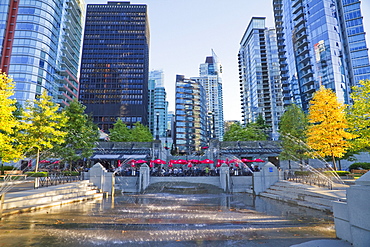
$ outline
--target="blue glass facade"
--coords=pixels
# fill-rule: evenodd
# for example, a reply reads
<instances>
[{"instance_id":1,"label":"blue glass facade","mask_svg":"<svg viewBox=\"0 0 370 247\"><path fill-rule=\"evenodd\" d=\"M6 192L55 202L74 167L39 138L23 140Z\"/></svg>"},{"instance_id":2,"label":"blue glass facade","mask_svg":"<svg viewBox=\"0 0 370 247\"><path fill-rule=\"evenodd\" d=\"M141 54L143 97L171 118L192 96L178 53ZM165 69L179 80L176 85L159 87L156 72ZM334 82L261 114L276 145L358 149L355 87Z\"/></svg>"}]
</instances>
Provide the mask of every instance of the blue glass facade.
<instances>
[{"instance_id":1,"label":"blue glass facade","mask_svg":"<svg viewBox=\"0 0 370 247\"><path fill-rule=\"evenodd\" d=\"M77 82L78 63L80 56L80 44L82 36L83 1L75 0L70 1L64 0L24 0L19 2L16 18L16 25L14 33L14 39L12 43L11 51L11 57L9 63L1 65L7 67L8 73L16 82L14 98L22 104L28 100L33 100L46 89L56 102L66 105L74 98L78 97L78 80ZM0 25L2 26L9 21L12 16L6 15L6 10L10 12L15 9L10 8L2 1L0 17ZM0 31L1 38L4 38L4 32ZM67 30L67 26L71 29ZM10 0L9 3L14 2Z\"/></svg>"},{"instance_id":2,"label":"blue glass facade","mask_svg":"<svg viewBox=\"0 0 370 247\"><path fill-rule=\"evenodd\" d=\"M174 143L179 152L185 154L191 154L195 151L199 151L201 147L207 144L207 121L206 117L207 113L206 106L206 98L205 91L201 84L195 80L191 79L187 79L182 75L176 75L176 101L175 124L175 130Z\"/></svg>"},{"instance_id":3,"label":"blue glass facade","mask_svg":"<svg viewBox=\"0 0 370 247\"><path fill-rule=\"evenodd\" d=\"M209 125L208 128L209 138L216 138L222 141L224 133L224 124L223 103L222 80L222 66L216 54L212 51L212 56L206 57L205 63L200 65L200 72L199 77L190 77L200 83L204 89L206 94L206 101L209 120L208 118Z\"/></svg>"},{"instance_id":4,"label":"blue glass facade","mask_svg":"<svg viewBox=\"0 0 370 247\"><path fill-rule=\"evenodd\" d=\"M91 114L95 123L102 129L106 131L112 128L118 117L125 123L129 127L138 122L148 126L148 74L149 52L149 27L147 17L147 6L139 4L131 4L128 2L109 2L106 4L91 4L87 5L87 9L81 67L80 101L87 107L86 112Z\"/></svg>"},{"instance_id":5,"label":"blue glass facade","mask_svg":"<svg viewBox=\"0 0 370 247\"><path fill-rule=\"evenodd\" d=\"M166 99L167 94L163 82L164 78L163 71L159 70L153 70L149 72L149 127L154 138L158 135L161 139L167 135L167 124L168 102Z\"/></svg>"},{"instance_id":6,"label":"blue glass facade","mask_svg":"<svg viewBox=\"0 0 370 247\"><path fill-rule=\"evenodd\" d=\"M341 21L341 25L344 27L342 36L347 44L348 44L345 48L346 55L345 62L351 65L353 69L348 71L349 75L350 82L350 86L358 85L359 80L370 79L370 70L367 45L365 39L365 34L363 24L363 18L361 12L361 4L359 0L343 0L338 3L339 7L339 20Z\"/></svg>"},{"instance_id":7,"label":"blue glass facade","mask_svg":"<svg viewBox=\"0 0 370 247\"><path fill-rule=\"evenodd\" d=\"M273 0L274 12L278 41L278 47L284 96L284 105L295 103L302 105L303 110L307 111L314 92L322 85L333 90L336 94L339 100L346 103L350 103L349 94L352 86L357 84L359 79L365 79L370 78L368 57L360 10L360 2L345 0Z\"/></svg>"},{"instance_id":8,"label":"blue glass facade","mask_svg":"<svg viewBox=\"0 0 370 247\"><path fill-rule=\"evenodd\" d=\"M271 126L270 138L274 140L278 139L278 123L283 111L282 87L280 77L280 72L277 41L276 33L274 29L269 29L265 27L265 17L253 17L246 30L240 43L240 47L238 56L239 68L239 73L240 91L242 110L242 119L244 125L256 121L259 116L262 116L267 125Z\"/></svg>"}]
</instances>

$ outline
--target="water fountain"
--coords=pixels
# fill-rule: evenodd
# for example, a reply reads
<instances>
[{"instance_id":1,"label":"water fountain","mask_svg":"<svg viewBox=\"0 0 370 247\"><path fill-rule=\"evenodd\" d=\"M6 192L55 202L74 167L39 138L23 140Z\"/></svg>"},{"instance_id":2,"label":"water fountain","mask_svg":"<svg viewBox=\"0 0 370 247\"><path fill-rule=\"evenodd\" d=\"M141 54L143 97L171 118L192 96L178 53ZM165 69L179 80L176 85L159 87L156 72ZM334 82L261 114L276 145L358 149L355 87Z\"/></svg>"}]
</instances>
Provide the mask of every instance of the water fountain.
<instances>
[{"instance_id":1,"label":"water fountain","mask_svg":"<svg viewBox=\"0 0 370 247\"><path fill-rule=\"evenodd\" d=\"M344 184L343 180L339 176L328 162L314 150L311 149L306 143L299 139L289 135L283 135L287 138L294 143L301 146L304 151L311 154L312 158L313 158L322 164L322 168L319 170L308 164L302 164L295 161L301 168L309 171L315 175L313 176L315 176L322 180L326 181L331 184L334 183ZM291 154L290 154L293 159L295 160L299 160L299 158ZM332 172L324 174L322 172L324 169Z\"/></svg>"},{"instance_id":2,"label":"water fountain","mask_svg":"<svg viewBox=\"0 0 370 247\"><path fill-rule=\"evenodd\" d=\"M300 243L316 238L335 238L331 217L317 211L304 208L291 207L273 200L256 198L243 194L236 194L232 195L220 192L215 188L210 188L190 194L183 193L181 189L176 190L163 187L160 192L154 190L144 194L129 193L100 201L89 201L85 203L74 204L59 208L52 208L25 215L15 215L3 219L0 229L0 238L10 246L22 246L26 243L33 246L169 246L270 246L287 246Z\"/></svg>"}]
</instances>

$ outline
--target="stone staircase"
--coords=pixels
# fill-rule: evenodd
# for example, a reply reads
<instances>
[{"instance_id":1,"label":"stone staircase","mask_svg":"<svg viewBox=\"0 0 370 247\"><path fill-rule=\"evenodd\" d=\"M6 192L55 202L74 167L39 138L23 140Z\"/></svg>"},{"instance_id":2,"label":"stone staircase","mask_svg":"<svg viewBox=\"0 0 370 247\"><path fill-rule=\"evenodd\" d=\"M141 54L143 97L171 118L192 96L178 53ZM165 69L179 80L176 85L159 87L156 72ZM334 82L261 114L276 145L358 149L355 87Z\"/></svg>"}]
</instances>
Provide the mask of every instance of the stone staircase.
<instances>
[{"instance_id":1,"label":"stone staircase","mask_svg":"<svg viewBox=\"0 0 370 247\"><path fill-rule=\"evenodd\" d=\"M19 213L28 212L41 209L43 208L57 206L70 203L83 201L87 200L98 199L102 199L104 193L100 193L96 186L93 186L87 179L82 181L76 182L30 190L8 193L6 195L2 206L3 210L2 215L4 216Z\"/></svg>"},{"instance_id":2,"label":"stone staircase","mask_svg":"<svg viewBox=\"0 0 370 247\"><path fill-rule=\"evenodd\" d=\"M328 212L333 212L333 201L346 201L346 188L347 187L343 186L338 189L330 190L325 188L303 184L287 181L279 181L269 188L269 189L259 195L261 196L281 201L288 202L286 203L307 207Z\"/></svg>"}]
</instances>

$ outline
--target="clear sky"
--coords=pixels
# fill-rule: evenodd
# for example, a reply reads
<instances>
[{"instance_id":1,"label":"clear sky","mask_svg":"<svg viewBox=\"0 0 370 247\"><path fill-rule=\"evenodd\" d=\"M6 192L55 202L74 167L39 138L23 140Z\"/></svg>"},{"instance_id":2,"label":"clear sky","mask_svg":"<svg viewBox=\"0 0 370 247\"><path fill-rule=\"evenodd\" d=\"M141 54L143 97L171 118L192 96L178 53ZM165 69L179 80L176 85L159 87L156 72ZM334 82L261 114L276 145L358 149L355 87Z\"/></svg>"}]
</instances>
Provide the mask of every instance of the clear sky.
<instances>
[{"instance_id":1,"label":"clear sky","mask_svg":"<svg viewBox=\"0 0 370 247\"><path fill-rule=\"evenodd\" d=\"M237 55L239 48L239 43L252 17L266 17L266 27L274 27L272 0L155 0L130 0L131 3L148 4L148 11L150 30L150 70L157 69L162 69L165 75L164 84L166 88L170 111L174 111L175 103L175 82L176 74L185 75L186 78L199 76L199 65L205 62L206 56L211 56L211 48L215 51L223 67L224 120L241 120L241 109L239 87ZM364 17L364 25L369 37L370 35L370 15L370 0L362 0L362 13ZM86 4L95 3L107 3L107 1L99 0L85 0ZM367 38L367 44L370 45L370 37Z\"/></svg>"}]
</instances>

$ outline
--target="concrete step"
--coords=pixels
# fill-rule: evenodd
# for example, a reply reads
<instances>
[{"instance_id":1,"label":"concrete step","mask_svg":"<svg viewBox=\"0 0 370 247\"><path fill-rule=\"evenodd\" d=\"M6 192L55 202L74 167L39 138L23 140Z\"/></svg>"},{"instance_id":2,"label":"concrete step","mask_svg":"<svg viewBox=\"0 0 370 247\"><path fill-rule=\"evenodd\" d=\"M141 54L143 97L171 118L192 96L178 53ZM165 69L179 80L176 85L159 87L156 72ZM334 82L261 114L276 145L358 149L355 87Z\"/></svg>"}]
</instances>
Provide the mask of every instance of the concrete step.
<instances>
[{"instance_id":1,"label":"concrete step","mask_svg":"<svg viewBox=\"0 0 370 247\"><path fill-rule=\"evenodd\" d=\"M333 198L320 195L316 194L312 195L311 193L305 193L305 191L294 191L288 190L289 192L288 194L287 191L282 188L271 187L271 188L265 192L261 194L265 194L264 193L275 195L277 197L288 198L292 200L301 201L307 201L318 204L331 207L332 206L332 202L333 200L337 200L337 198Z\"/></svg>"},{"instance_id":2,"label":"concrete step","mask_svg":"<svg viewBox=\"0 0 370 247\"><path fill-rule=\"evenodd\" d=\"M94 186L88 181L81 181L72 183L53 186L40 188L39 189L31 190L9 193L5 195L5 199L3 205L3 210L16 210L24 208L29 208L38 207L42 205L50 205L54 203L60 206L60 202L72 200L72 201L87 198L94 198L97 194L99 198L102 193L99 193L98 189Z\"/></svg>"},{"instance_id":3,"label":"concrete step","mask_svg":"<svg viewBox=\"0 0 370 247\"><path fill-rule=\"evenodd\" d=\"M332 206L327 206L307 201L301 201L295 200L291 198L285 197L283 197L276 195L268 193L263 193L259 195L268 198L285 202L290 204L295 205L311 208L326 212L331 212L333 211Z\"/></svg>"},{"instance_id":4,"label":"concrete step","mask_svg":"<svg viewBox=\"0 0 370 247\"><path fill-rule=\"evenodd\" d=\"M59 195L61 194L74 193L86 190L93 190L97 188L90 186L69 185L67 186L53 186L26 191L19 192L15 192L6 194L6 201L9 202L23 200L27 200L35 198L35 199L45 197L49 197ZM54 188L51 191L50 188Z\"/></svg>"},{"instance_id":5,"label":"concrete step","mask_svg":"<svg viewBox=\"0 0 370 247\"><path fill-rule=\"evenodd\" d=\"M71 193L70 193L68 189L67 191L60 191L60 194L48 196L44 196L29 198L24 198L20 197L18 200L14 200L10 202L7 201L5 196L5 201L3 205L3 210L20 207L24 207L41 204L46 204L59 201L71 199L69 198L75 198L87 196L96 194L99 192L96 190L78 191Z\"/></svg>"},{"instance_id":6,"label":"concrete step","mask_svg":"<svg viewBox=\"0 0 370 247\"><path fill-rule=\"evenodd\" d=\"M345 187L341 187L341 190L331 190L314 186L303 184L287 181L279 181L269 188L269 189L259 195L261 196L301 206L317 209L323 211L333 211L333 201L342 200L346 198L345 191Z\"/></svg>"},{"instance_id":7,"label":"concrete step","mask_svg":"<svg viewBox=\"0 0 370 247\"><path fill-rule=\"evenodd\" d=\"M101 200L103 197L103 193L97 193L89 195L76 197L55 201L48 203L43 203L35 204L31 206L18 207L9 209L3 210L2 216L6 216L14 214L29 212L38 210L50 207L59 206L66 204L80 202L88 200Z\"/></svg>"}]
</instances>

